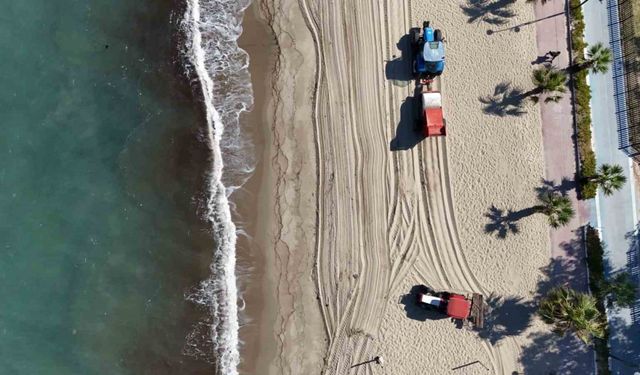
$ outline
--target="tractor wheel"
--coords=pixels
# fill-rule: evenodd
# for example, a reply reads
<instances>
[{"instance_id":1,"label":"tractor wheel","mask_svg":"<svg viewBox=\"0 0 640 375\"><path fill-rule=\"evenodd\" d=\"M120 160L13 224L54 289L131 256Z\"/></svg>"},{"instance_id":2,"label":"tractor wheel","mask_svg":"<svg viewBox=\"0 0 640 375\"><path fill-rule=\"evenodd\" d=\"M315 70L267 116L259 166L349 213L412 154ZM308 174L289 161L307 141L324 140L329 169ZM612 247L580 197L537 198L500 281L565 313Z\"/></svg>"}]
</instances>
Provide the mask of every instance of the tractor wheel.
<instances>
[{"instance_id":1,"label":"tractor wheel","mask_svg":"<svg viewBox=\"0 0 640 375\"><path fill-rule=\"evenodd\" d=\"M424 285L420 285L416 288L419 295L420 294L426 294L430 293L430 289L426 286Z\"/></svg>"},{"instance_id":2,"label":"tractor wheel","mask_svg":"<svg viewBox=\"0 0 640 375\"><path fill-rule=\"evenodd\" d=\"M415 51L417 50L419 46L420 36L420 29L418 28L411 28L409 34L410 38L410 42L413 50Z\"/></svg>"},{"instance_id":3,"label":"tractor wheel","mask_svg":"<svg viewBox=\"0 0 640 375\"><path fill-rule=\"evenodd\" d=\"M443 38L442 31L440 29L436 29L434 32L434 37L435 41L439 42L443 40Z\"/></svg>"}]
</instances>

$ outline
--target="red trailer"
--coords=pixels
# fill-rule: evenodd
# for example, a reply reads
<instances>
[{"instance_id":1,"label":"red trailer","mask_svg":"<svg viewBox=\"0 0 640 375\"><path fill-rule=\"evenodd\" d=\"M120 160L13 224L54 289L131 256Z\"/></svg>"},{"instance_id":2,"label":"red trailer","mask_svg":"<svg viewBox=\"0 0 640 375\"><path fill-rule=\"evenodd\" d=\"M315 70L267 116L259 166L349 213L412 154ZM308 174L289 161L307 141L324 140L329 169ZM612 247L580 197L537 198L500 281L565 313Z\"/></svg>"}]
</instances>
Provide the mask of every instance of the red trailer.
<instances>
[{"instance_id":1,"label":"red trailer","mask_svg":"<svg viewBox=\"0 0 640 375\"><path fill-rule=\"evenodd\" d=\"M443 117L442 98L440 91L432 89L434 85L434 80L421 80L422 88L419 95L420 109L417 126L424 137L442 136L446 136L446 124Z\"/></svg>"},{"instance_id":2,"label":"red trailer","mask_svg":"<svg viewBox=\"0 0 640 375\"><path fill-rule=\"evenodd\" d=\"M428 309L433 309L455 320L468 321L472 323L478 328L483 328L484 322L484 316L485 310L482 294L475 293L469 298L461 294L446 292L442 292L436 293L425 286L421 286L422 290L418 293L417 298L418 305Z\"/></svg>"}]
</instances>

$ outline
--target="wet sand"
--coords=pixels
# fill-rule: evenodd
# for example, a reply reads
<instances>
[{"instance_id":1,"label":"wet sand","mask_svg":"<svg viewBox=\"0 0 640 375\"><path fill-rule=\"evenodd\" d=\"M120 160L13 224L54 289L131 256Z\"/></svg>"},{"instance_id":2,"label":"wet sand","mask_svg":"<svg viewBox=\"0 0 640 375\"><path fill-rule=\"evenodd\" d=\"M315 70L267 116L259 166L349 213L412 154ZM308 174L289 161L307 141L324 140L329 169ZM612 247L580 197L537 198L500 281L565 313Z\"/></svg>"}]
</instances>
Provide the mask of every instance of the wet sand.
<instances>
[{"instance_id":1,"label":"wet sand","mask_svg":"<svg viewBox=\"0 0 640 375\"><path fill-rule=\"evenodd\" d=\"M272 178L269 166L271 136L266 118L266 105L269 99L268 88L275 59L276 44L272 33L263 20L259 18L257 1L245 11L243 22L243 32L238 45L250 55L250 69L254 98L254 104L252 110L241 115L241 126L251 138L256 156L255 172L242 188L234 194L233 199L237 206L236 222L241 223L240 227L247 235L238 237L238 275L239 285L246 308L241 313L240 339L242 343L242 361L239 369L241 373L252 374L260 373L257 367L257 358L261 356L270 358L274 356L274 345L262 345L270 335L275 316L272 291L272 274L269 270L273 262L268 256L269 213L273 211L273 200L269 191Z\"/></svg>"}]
</instances>

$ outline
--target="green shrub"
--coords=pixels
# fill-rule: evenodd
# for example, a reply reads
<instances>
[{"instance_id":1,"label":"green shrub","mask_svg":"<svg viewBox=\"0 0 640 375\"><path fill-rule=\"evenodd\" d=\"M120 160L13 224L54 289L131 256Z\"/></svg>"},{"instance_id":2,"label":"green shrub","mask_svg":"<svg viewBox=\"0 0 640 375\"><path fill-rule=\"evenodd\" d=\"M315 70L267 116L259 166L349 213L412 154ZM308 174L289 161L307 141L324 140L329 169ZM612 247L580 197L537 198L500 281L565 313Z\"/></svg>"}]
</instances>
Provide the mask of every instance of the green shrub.
<instances>
[{"instance_id":1,"label":"green shrub","mask_svg":"<svg viewBox=\"0 0 640 375\"><path fill-rule=\"evenodd\" d=\"M577 145L580 164L578 185L579 197L582 199L590 199L595 197L597 192L597 186L595 183L586 181L585 177L587 177L595 175L597 166L595 154L592 148L591 116L590 107L591 92L587 80L588 71L585 70L574 73L571 81L575 95L576 127ZM584 24L582 11L580 7L580 0L571 0L570 5L572 12L571 32L572 46L572 50L574 57L573 63L584 60L584 50L587 45L584 39Z\"/></svg>"},{"instance_id":2,"label":"green shrub","mask_svg":"<svg viewBox=\"0 0 640 375\"><path fill-rule=\"evenodd\" d=\"M586 233L587 264L589 271L589 283L591 292L597 301L596 305L599 311L606 317L605 303L606 291L601 288L605 285L604 272L604 247L600 239L597 231L591 226L586 226ZM600 340L594 341L594 347L596 354L596 361L598 369L598 374L610 375L611 373L608 367L608 359L610 355L608 344L608 327L606 327L604 337Z\"/></svg>"}]
</instances>

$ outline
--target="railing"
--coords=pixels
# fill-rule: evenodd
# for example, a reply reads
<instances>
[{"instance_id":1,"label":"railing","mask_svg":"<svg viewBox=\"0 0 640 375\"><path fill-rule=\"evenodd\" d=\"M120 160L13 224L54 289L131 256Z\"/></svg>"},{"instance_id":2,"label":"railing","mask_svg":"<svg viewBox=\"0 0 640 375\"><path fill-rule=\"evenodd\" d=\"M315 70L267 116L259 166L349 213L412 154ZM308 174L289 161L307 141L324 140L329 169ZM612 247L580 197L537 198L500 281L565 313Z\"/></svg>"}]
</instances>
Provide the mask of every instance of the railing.
<instances>
[{"instance_id":1,"label":"railing","mask_svg":"<svg viewBox=\"0 0 640 375\"><path fill-rule=\"evenodd\" d=\"M638 285L640 284L640 231L639 233L640 227L638 227L629 237L630 250L627 253L627 271L630 275L631 281ZM632 307L631 305L631 317L634 324L640 324L640 297Z\"/></svg>"},{"instance_id":2,"label":"railing","mask_svg":"<svg viewBox=\"0 0 640 375\"><path fill-rule=\"evenodd\" d=\"M639 56L640 44L636 40L640 41L640 38L636 38L633 16L632 0L608 0L607 5L610 34L610 45L613 56L612 70L618 134L618 148L637 161L640 160L640 63Z\"/></svg>"}]
</instances>

